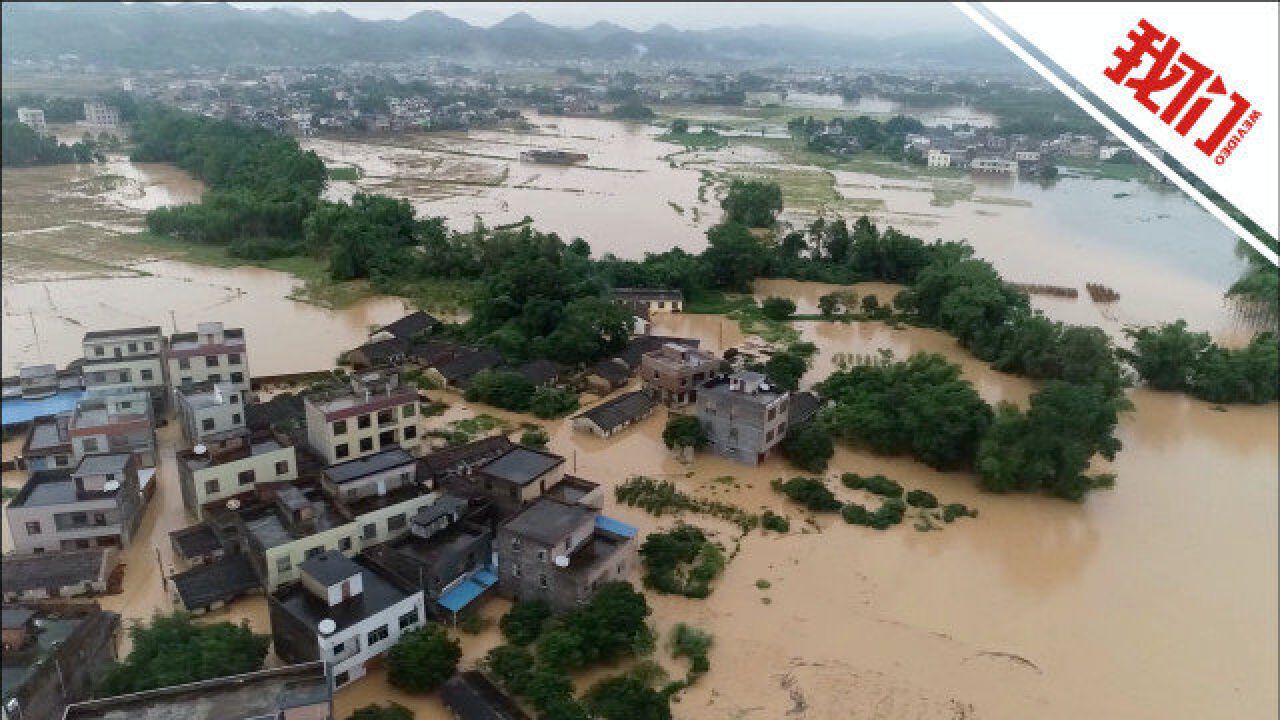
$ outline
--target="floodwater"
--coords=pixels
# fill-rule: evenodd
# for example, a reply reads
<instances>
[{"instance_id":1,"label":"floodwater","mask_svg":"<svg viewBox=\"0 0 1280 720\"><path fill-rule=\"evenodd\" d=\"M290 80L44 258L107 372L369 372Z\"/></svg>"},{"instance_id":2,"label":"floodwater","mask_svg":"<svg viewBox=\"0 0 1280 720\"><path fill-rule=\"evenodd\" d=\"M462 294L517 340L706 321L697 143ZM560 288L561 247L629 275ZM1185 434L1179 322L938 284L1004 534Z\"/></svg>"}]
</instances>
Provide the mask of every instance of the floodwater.
<instances>
[{"instance_id":1,"label":"floodwater","mask_svg":"<svg viewBox=\"0 0 1280 720\"><path fill-rule=\"evenodd\" d=\"M167 331L192 330L199 321L214 320L245 329L249 339L248 359L255 375L270 375L330 368L339 353L363 342L371 325L384 324L405 314L406 303L396 298L365 298L338 312L286 299L303 284L292 276L255 267L213 268L164 258L162 254L119 240L142 229L144 211L160 205L198 200L202 185L172 166L132 163L120 155L103 164L4 170L3 375L15 374L22 364L54 363L61 366L81 355L81 338L87 330L127 326L159 325Z\"/></svg>"},{"instance_id":2,"label":"floodwater","mask_svg":"<svg viewBox=\"0 0 1280 720\"><path fill-rule=\"evenodd\" d=\"M635 473L670 478L688 492L792 516L792 533L743 538L714 593L705 601L651 595L655 626L662 632L684 620L712 632L711 672L685 692L673 709L677 718L1132 718L1274 717L1277 711L1277 405L1223 410L1180 396L1142 390L1131 391L1136 410L1123 418L1119 434L1126 446L1114 462L1096 467L1118 475L1116 488L1095 493L1083 505L1036 497L980 493L969 473L939 473L908 460L839 447L830 472L883 473L946 502L964 502L981 512L935 532L919 532L909 522L884 532L844 525L837 517L807 518L772 492L768 480L798 474L777 457L753 469L704 454L688 467L667 454L660 441L665 411L607 440L574 432L566 421L543 423L573 471L611 488ZM80 335L89 328L216 319L247 328L255 375L330 366L338 350L355 345L369 325L399 316L400 300L375 300L336 313L286 299L297 280L265 269L201 267L123 252L110 241L119 226L138 225L141 211L103 190L83 167L5 171L4 373L21 362L64 362L77 355ZM1036 301L1057 318L1108 324L1188 316L1193 325L1218 330L1229 325L1220 292L1233 280L1232 242L1181 200L1125 182L1130 198L1111 198L1109 181L1065 181L1047 192L1021 186L976 190L1031 205L960 200L946 208L931 204L932 189L850 174L836 176L840 192L885 198L885 218L913 233L968 239L1012 280L1081 286L1097 280L1120 290L1122 298L1112 309L1078 301ZM687 213L698 203L696 170L644 164L645 152L671 152L641 131L603 121L540 120L548 134L531 137L475 133L503 161L452 154L448 162L474 164L473 177L540 175L538 182L582 192L468 185L431 196L407 189L422 211L476 207L491 214L539 217L539 227L583 234L600 253L665 249L702 233L664 203L682 204ZM880 323L797 323L803 338L820 346L815 368L803 379L807 385L831 369L838 357L872 354L885 347L900 356L919 350L942 352L961 365L964 374L987 400L1024 403L1034 386L1022 378L999 374L966 354L947 335L906 327L897 331ZM167 532L189 523L181 507L174 458L178 430L162 429L157 491L136 542L126 552L125 592L103 604L135 620L172 606L160 579L171 563ZM733 322L711 316L657 315L653 333L697 336L715 350L744 343ZM435 697L411 698L390 690L379 672L340 693L339 716L373 700L400 700L415 705L420 720L447 718ZM520 165L512 160L521 143L603 149L588 166L630 168L632 172ZM345 142L334 153L362 167L368 181L383 157L396 168L432 162L413 158L446 152ZM762 282L757 296L790 295L804 313L834 287L786 281ZM489 627L478 635L463 634L464 663L471 664L496 642L501 601L486 606ZM244 619L268 631L263 598L247 598L209 619ZM607 511L645 531L674 523L625 506ZM721 522L689 516L732 547L737 535ZM544 226L541 200L548 197L578 197L574 205L548 201L548 216L563 226ZM477 411L446 395L455 406L430 427ZM868 283L853 290L891 298L893 287ZM872 500L834 484L843 500ZM55 201L37 189L43 183L59 189ZM10 250L28 253L11 269Z\"/></svg>"},{"instance_id":3,"label":"floodwater","mask_svg":"<svg viewBox=\"0 0 1280 720\"><path fill-rule=\"evenodd\" d=\"M864 115L877 116L904 114L918 118L927 126L952 127L958 125L968 125L974 127L992 127L997 123L994 116L965 105L956 105L933 108L915 107L883 97L872 95L863 96L851 101L837 94L790 92L782 100L782 105L798 108L847 110L850 116Z\"/></svg>"}]
</instances>

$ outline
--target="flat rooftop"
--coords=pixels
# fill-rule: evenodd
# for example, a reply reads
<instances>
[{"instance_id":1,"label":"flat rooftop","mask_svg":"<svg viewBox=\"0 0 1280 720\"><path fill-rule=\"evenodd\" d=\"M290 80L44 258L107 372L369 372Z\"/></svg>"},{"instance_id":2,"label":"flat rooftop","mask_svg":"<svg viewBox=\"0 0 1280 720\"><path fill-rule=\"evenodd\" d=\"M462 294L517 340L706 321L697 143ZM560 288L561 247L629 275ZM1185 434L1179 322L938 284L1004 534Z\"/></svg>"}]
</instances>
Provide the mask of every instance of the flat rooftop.
<instances>
[{"instance_id":1,"label":"flat rooftop","mask_svg":"<svg viewBox=\"0 0 1280 720\"><path fill-rule=\"evenodd\" d=\"M207 452L201 455L197 455L190 451L179 453L178 458L186 463L187 467L194 472L200 470L282 450L285 447L275 440L268 439L250 443L247 447L240 448L234 451L224 452L216 454ZM234 434L245 432L237 430Z\"/></svg>"},{"instance_id":2,"label":"flat rooftop","mask_svg":"<svg viewBox=\"0 0 1280 720\"><path fill-rule=\"evenodd\" d=\"M70 504L80 502L113 498L118 491L104 492L81 492L68 470L53 470L35 472L10 503L10 508L37 507Z\"/></svg>"},{"instance_id":3,"label":"flat rooftop","mask_svg":"<svg viewBox=\"0 0 1280 720\"><path fill-rule=\"evenodd\" d=\"M109 698L73 704L67 707L62 720L246 720L250 718L275 718L290 709L324 704L326 710L331 697L323 662L313 662L147 691Z\"/></svg>"},{"instance_id":4,"label":"flat rooftop","mask_svg":"<svg viewBox=\"0 0 1280 720\"><path fill-rule=\"evenodd\" d=\"M480 470L488 475L517 485L524 486L554 468L564 463L564 457L537 451L517 445L504 454L484 465Z\"/></svg>"},{"instance_id":5,"label":"flat rooftop","mask_svg":"<svg viewBox=\"0 0 1280 720\"><path fill-rule=\"evenodd\" d=\"M376 453L330 466L324 470L324 476L333 483L340 485L405 465L416 465L416 459L399 445Z\"/></svg>"},{"instance_id":6,"label":"flat rooftop","mask_svg":"<svg viewBox=\"0 0 1280 720\"><path fill-rule=\"evenodd\" d=\"M92 454L83 456L79 464L73 473L74 476L93 475L122 474L130 462L132 455L128 453L115 453L113 454Z\"/></svg>"},{"instance_id":7,"label":"flat rooftop","mask_svg":"<svg viewBox=\"0 0 1280 720\"><path fill-rule=\"evenodd\" d=\"M88 341L120 337L143 336L161 336L161 329L159 326L145 326L141 327L137 327L95 331L91 331L84 334L83 341Z\"/></svg>"},{"instance_id":8,"label":"flat rooftop","mask_svg":"<svg viewBox=\"0 0 1280 720\"><path fill-rule=\"evenodd\" d=\"M200 383L189 387L179 387L178 391L182 396L185 403L193 409L204 409L221 405L226 402L227 395L240 392L234 384L228 383Z\"/></svg>"},{"instance_id":9,"label":"flat rooftop","mask_svg":"<svg viewBox=\"0 0 1280 720\"><path fill-rule=\"evenodd\" d=\"M593 515L594 511L581 505L569 504L545 497L540 497L509 521L505 526L505 530L539 541L547 543L559 542L585 519Z\"/></svg>"},{"instance_id":10,"label":"flat rooftop","mask_svg":"<svg viewBox=\"0 0 1280 720\"><path fill-rule=\"evenodd\" d=\"M362 591L346 600L333 606L317 597L309 590L300 584L295 584L277 594L276 599L281 607L315 633L321 620L332 619L337 626L335 632L345 629L377 614L409 597L412 593L403 589L358 560L351 562L359 568L361 573Z\"/></svg>"}]
</instances>

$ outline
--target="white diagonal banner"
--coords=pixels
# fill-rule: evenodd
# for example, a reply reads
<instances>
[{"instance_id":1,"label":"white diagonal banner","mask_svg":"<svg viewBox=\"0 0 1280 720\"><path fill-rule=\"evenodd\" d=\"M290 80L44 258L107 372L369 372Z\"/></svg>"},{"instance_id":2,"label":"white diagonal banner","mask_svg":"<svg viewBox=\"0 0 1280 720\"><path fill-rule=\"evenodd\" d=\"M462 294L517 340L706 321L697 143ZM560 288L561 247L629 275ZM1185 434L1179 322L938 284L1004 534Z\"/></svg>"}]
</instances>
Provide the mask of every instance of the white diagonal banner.
<instances>
[{"instance_id":1,"label":"white diagonal banner","mask_svg":"<svg viewBox=\"0 0 1280 720\"><path fill-rule=\"evenodd\" d=\"M1277 87L1277 5L1273 3L1013 3L956 4L962 11L1144 159L1272 262L1278 264L1276 252L1257 238L1141 141L1147 139L1269 234L1277 236L1278 148L1280 122Z\"/></svg>"}]
</instances>

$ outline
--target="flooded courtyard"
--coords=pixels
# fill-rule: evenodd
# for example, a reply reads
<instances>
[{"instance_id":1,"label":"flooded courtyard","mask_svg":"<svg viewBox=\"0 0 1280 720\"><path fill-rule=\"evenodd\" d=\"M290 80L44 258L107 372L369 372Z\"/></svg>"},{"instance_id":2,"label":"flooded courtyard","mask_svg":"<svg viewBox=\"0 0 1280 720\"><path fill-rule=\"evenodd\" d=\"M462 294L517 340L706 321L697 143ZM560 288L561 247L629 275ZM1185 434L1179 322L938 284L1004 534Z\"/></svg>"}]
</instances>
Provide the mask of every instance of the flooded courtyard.
<instances>
[{"instance_id":1,"label":"flooded courtyard","mask_svg":"<svg viewBox=\"0 0 1280 720\"><path fill-rule=\"evenodd\" d=\"M756 512L768 508L792 517L789 535L749 533L707 600L648 595L661 633L681 620L712 632L711 670L672 707L681 720L762 720L768 718L1136 718L1273 717L1276 709L1278 406L1218 408L1183 396L1137 389L1118 432L1125 446L1113 463L1098 463L1118 481L1080 505L1040 497L981 494L969 473L941 473L910 461L839 447L829 472L880 473L981 513L934 532L918 532L909 522L884 532L846 525L837 517L810 518L769 488L769 480L798 474L778 457L752 469L705 454L684 466L661 444L662 411L609 440L575 432L565 420L542 424L576 473L610 488L637 474L671 479L685 491ZM103 166L4 171L4 374L33 361L64 363L77 355L86 329L151 324L186 330L207 318L246 328L255 376L327 368L374 325L403 315L402 300L375 297L335 311L288 299L300 280L269 269L198 267L124 244L148 206L194 199L201 188L176 170L114 161ZM632 257L677 246L696 252L720 210L702 172L754 172L784 159L758 147L666 157L680 148L655 140L652 128L595 120L536 118L537 132L307 142L329 163L358 166L361 180L332 185L335 198L365 189L411 198L421 214L447 216L455 226L514 222L529 214L539 228L589 239L595 252ZM1221 296L1240 268L1231 238L1184 198L1136 183L1069 177L1050 189L1014 184L978 188L947 205L931 180L902 181L837 171L829 178L834 193L873 208L876 219L925 238L966 239L1012 281L1072 285L1101 281L1122 293L1119 303L1036 299L1054 317L1109 328L1187 317L1192 326L1229 337L1242 331ZM938 332L865 323L800 322L797 329L820 349L806 385L828 375L838 354L941 352L956 362L986 400L1024 403L1035 387L1024 379L995 372ZM161 579L173 565L167 532L186 525L173 462L179 434L173 424L160 431L158 490L126 555L125 592L101 601L130 620L173 608ZM415 707L419 720L448 718L435 696L413 698L393 690L378 671L336 696L339 718L367 702L395 699ZM697 337L718 351L746 341L735 323L717 316L660 315L653 332ZM832 285L762 280L755 294L789 296L807 313ZM592 156L583 167L527 165L515 157L531 146L580 150ZM480 635L459 634L468 665L499 640L495 624L506 603L492 600ZM259 631L269 631L263 597L245 598L208 619L246 619ZM424 420L424 429L483 411L517 424L529 420L433 392L452 406L444 416ZM609 492L605 511L646 531L674 523L613 502ZM729 544L738 534L717 520L687 516ZM895 287L864 283L856 292L891 299ZM798 225L821 207L816 204L788 218ZM861 496L832 482L842 500ZM675 671L661 642L655 656Z\"/></svg>"}]
</instances>

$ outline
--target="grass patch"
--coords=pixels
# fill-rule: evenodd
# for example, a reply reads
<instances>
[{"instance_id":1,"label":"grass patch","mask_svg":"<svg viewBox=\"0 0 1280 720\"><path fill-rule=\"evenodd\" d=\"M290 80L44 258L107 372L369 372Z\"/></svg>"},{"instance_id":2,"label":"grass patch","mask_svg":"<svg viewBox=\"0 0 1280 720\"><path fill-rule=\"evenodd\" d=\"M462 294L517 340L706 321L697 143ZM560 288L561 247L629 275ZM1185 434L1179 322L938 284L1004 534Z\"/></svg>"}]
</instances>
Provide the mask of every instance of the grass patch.
<instances>
[{"instance_id":1,"label":"grass patch","mask_svg":"<svg viewBox=\"0 0 1280 720\"><path fill-rule=\"evenodd\" d=\"M359 167L353 166L338 166L327 168L328 178L333 181L348 182L354 182L359 180L363 177L362 172Z\"/></svg>"},{"instance_id":2,"label":"grass patch","mask_svg":"<svg viewBox=\"0 0 1280 720\"><path fill-rule=\"evenodd\" d=\"M759 525L759 517L736 506L716 501L701 499L682 492L672 482L641 476L635 476L625 481L615 489L615 496L618 502L634 507L639 507L656 516L672 513L687 512L711 516L736 524L745 533Z\"/></svg>"}]
</instances>

